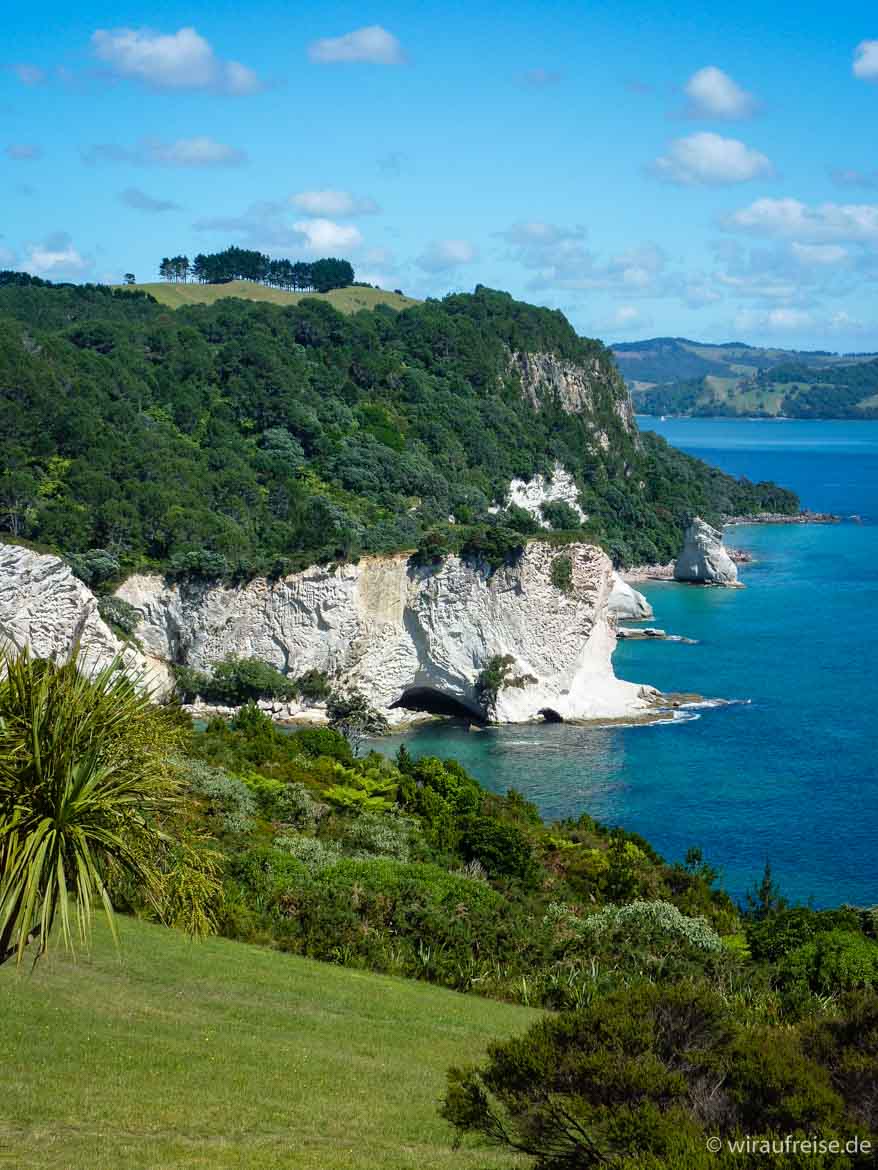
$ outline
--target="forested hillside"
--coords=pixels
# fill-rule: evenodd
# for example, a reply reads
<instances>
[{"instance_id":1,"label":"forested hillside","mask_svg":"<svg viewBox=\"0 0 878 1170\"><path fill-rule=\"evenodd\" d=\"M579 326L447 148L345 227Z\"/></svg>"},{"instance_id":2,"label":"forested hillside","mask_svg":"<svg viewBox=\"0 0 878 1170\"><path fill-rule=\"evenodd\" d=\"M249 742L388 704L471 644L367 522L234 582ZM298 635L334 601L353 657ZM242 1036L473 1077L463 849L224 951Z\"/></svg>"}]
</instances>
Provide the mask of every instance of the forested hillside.
<instances>
[{"instance_id":1,"label":"forested hillside","mask_svg":"<svg viewBox=\"0 0 878 1170\"><path fill-rule=\"evenodd\" d=\"M283 572L312 561L424 546L433 554L455 547L503 558L536 527L534 519L514 509L490 515L513 477L529 478L561 462L576 479L588 520L581 533L601 542L619 563L669 558L678 548L680 528L692 510L710 518L759 509L794 510L796 498L772 486L739 483L630 426L625 387L605 347L577 336L562 314L516 302L508 295L483 288L397 312L385 307L345 316L315 299L284 307L232 299L170 311L142 293L16 282L0 288L0 531L72 554L106 549L105 564L234 575ZM571 413L549 382L524 389L512 353L546 353L585 371L588 407ZM561 509L551 518L556 529L575 528L576 516Z\"/></svg>"},{"instance_id":2,"label":"forested hillside","mask_svg":"<svg viewBox=\"0 0 878 1170\"><path fill-rule=\"evenodd\" d=\"M878 418L878 354L843 355L824 351L798 351L760 348L738 343L714 345L677 338L659 338L613 346L614 355L630 386L637 411L654 415L668 414L707 417L735 417L842 418L861 419Z\"/></svg>"}]
</instances>

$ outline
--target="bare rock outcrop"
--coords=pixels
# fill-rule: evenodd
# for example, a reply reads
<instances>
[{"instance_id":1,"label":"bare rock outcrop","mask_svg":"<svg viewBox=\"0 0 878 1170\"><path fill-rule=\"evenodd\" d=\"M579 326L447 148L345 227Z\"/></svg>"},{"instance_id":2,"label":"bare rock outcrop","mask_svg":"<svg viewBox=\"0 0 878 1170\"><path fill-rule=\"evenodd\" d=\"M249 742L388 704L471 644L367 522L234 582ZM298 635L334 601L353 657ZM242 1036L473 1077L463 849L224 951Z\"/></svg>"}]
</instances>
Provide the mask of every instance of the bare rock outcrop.
<instances>
[{"instance_id":1,"label":"bare rock outcrop","mask_svg":"<svg viewBox=\"0 0 878 1170\"><path fill-rule=\"evenodd\" d=\"M119 657L130 676L159 693L169 691L172 677L166 664L141 653L137 648L118 639L100 616L96 598L59 557L41 554L21 546L0 544L0 644L17 649L28 647L35 656L60 662L68 658L78 641L82 666L90 672L100 669Z\"/></svg>"},{"instance_id":2,"label":"bare rock outcrop","mask_svg":"<svg viewBox=\"0 0 878 1170\"><path fill-rule=\"evenodd\" d=\"M404 555L364 558L358 563L329 568L315 566L277 581L258 579L241 586L169 582L158 576L133 576L116 593L141 613L136 635L152 655L205 670L228 654L257 657L296 677L311 668L326 672L338 685L360 687L393 723L408 720L412 710L451 710L482 716L480 677L493 660L506 659L505 678L490 714L497 722L526 722L543 717L579 720L630 717L649 713L658 696L654 689L616 679L611 661L617 638L607 610L613 576L610 561L600 549L587 544L565 546L564 555L571 560L571 582L564 591L552 585L552 564L559 550L548 542L532 541L516 563L493 571L453 555L435 567L413 568Z\"/></svg>"},{"instance_id":3,"label":"bare rock outcrop","mask_svg":"<svg viewBox=\"0 0 878 1170\"><path fill-rule=\"evenodd\" d=\"M722 533L697 516L686 530L683 547L674 568L674 578L679 581L691 583L719 585L735 587L739 585L737 568L723 545Z\"/></svg>"}]
</instances>

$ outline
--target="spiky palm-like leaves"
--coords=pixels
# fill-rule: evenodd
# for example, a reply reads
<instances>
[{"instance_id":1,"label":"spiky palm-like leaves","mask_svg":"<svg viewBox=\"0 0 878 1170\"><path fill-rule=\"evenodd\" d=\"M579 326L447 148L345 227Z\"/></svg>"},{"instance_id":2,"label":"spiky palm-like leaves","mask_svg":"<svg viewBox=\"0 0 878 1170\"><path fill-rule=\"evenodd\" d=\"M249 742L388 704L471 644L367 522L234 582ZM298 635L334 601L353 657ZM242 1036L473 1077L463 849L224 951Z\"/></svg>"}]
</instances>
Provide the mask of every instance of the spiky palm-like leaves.
<instances>
[{"instance_id":1,"label":"spiky palm-like leaves","mask_svg":"<svg viewBox=\"0 0 878 1170\"><path fill-rule=\"evenodd\" d=\"M143 898L161 913L170 841L162 826L173 813L179 794L165 757L179 744L182 732L169 712L151 703L114 663L89 677L78 669L75 659L59 665L21 653L0 653L0 963L14 955L20 960L30 939L37 939L37 955L45 950L56 922L65 947L87 942L96 901L101 901L113 928L112 905L108 885L119 878L135 883Z\"/></svg>"}]
</instances>

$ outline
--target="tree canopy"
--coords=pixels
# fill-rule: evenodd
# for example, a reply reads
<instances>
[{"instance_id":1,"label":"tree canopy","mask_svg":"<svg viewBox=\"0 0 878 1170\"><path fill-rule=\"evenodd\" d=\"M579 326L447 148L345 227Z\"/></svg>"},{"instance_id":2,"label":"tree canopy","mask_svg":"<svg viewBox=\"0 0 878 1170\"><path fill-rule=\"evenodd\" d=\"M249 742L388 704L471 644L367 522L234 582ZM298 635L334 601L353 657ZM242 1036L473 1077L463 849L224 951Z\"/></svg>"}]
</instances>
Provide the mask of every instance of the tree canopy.
<instances>
[{"instance_id":1,"label":"tree canopy","mask_svg":"<svg viewBox=\"0 0 878 1170\"><path fill-rule=\"evenodd\" d=\"M608 351L598 342L579 337L561 313L524 304L489 288L430 301L399 313L383 307L345 317L323 301L277 306L232 299L168 311L145 294L91 286L54 286L0 275L0 531L127 572L140 567L216 576L282 573L315 562L416 547L459 548L501 564L534 528L531 516L502 507L511 479L550 475L559 462L573 475L588 519L576 535L602 543L618 564L666 560L677 554L682 526L693 511L716 523L721 515L797 508L795 496L772 485L736 480L630 426L626 390ZM570 414L547 383L534 400L524 393L512 353L548 353L588 370L592 407Z\"/></svg>"}]
</instances>

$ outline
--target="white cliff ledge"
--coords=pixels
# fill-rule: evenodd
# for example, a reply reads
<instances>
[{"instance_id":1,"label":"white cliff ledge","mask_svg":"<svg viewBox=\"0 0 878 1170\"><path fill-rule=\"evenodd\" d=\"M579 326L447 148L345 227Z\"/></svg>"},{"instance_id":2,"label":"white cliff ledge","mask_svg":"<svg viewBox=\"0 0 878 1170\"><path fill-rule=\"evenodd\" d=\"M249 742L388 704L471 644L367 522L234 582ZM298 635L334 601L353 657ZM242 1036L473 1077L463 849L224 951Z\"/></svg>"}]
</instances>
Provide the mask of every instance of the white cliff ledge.
<instances>
[{"instance_id":1,"label":"white cliff ledge","mask_svg":"<svg viewBox=\"0 0 878 1170\"><path fill-rule=\"evenodd\" d=\"M514 659L508 675L524 683L500 689L494 715L498 722L527 722L541 717L581 720L645 717L655 708L658 691L616 679L610 660L617 641L607 605L614 581L610 561L600 549L583 543L559 548L542 541L529 543L517 564L490 572L451 555L437 568L411 568L405 555L374 557L334 568L315 567L273 582L261 578L239 587L215 583L171 583L158 576L133 576L116 593L141 613L136 635L149 654L205 670L228 654L257 657L295 676L319 668L342 685L359 687L394 724L409 720L413 709L436 709L437 702L480 717L477 687L480 672L498 655ZM572 569L571 587L564 593L551 584L551 565L559 554L570 558Z\"/></svg>"},{"instance_id":2,"label":"white cliff ledge","mask_svg":"<svg viewBox=\"0 0 878 1170\"><path fill-rule=\"evenodd\" d=\"M394 724L408 722L416 710L442 710L480 717L478 677L494 657L511 658L508 677L519 684L500 688L494 713L497 723L525 722L539 719L588 720L650 718L661 698L654 689L616 679L611 660L617 637L608 604L615 583L610 561L600 549L583 543L559 547L541 540L529 544L517 564L491 572L452 555L436 568L412 568L405 555L374 557L332 568L315 567L276 581L257 579L241 586L207 582L172 582L158 576L132 576L116 592L140 613L135 646L120 642L100 617L95 597L60 558L0 544L0 641L55 660L67 657L78 640L87 669L94 669L121 655L125 669L160 693L170 688L170 663L184 663L205 671L227 655L258 657L295 677L314 667L327 673L338 686L358 686ZM552 562L560 555L571 560L571 586L563 592L551 583Z\"/></svg>"}]
</instances>

